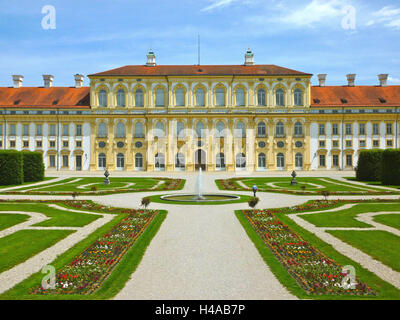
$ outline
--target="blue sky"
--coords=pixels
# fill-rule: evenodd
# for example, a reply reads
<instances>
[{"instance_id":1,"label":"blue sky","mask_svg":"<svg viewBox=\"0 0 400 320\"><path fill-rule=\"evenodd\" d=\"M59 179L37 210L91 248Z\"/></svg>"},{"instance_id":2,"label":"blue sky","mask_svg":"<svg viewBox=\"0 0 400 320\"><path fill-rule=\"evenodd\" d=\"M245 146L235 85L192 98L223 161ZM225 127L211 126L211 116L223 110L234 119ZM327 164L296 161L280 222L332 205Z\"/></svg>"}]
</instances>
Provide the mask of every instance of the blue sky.
<instances>
[{"instance_id":1,"label":"blue sky","mask_svg":"<svg viewBox=\"0 0 400 320\"><path fill-rule=\"evenodd\" d=\"M42 86L42 74L54 74L56 86L70 86L74 85L73 74L80 73L85 75L129 64L145 64L147 50L152 46L156 54L158 64L197 64L197 35L201 34L201 64L243 64L245 51L250 46L254 53L256 64L275 64L314 74L328 73L327 85L337 85L346 84L346 73L357 73L356 83L362 85L378 84L378 73L390 73L389 84L400 84L400 2L391 0L236 0L79 0L20 0L16 1L0 0L0 86L12 86L11 74L24 74L24 86ZM42 29L42 7L51 4L56 10L56 29ZM343 28L343 22L353 22L353 19L345 19L354 7L355 28ZM313 83L317 82L314 75Z\"/></svg>"}]
</instances>

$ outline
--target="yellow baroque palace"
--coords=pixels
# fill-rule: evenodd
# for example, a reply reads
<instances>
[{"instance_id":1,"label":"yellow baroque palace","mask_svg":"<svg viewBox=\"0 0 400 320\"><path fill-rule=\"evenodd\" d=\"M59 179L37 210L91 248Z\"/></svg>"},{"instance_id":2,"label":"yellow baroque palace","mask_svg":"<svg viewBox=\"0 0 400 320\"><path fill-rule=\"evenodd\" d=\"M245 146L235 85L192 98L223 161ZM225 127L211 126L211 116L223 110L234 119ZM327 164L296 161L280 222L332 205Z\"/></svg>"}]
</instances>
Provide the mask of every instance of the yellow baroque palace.
<instances>
[{"instance_id":1,"label":"yellow baroque palace","mask_svg":"<svg viewBox=\"0 0 400 320\"><path fill-rule=\"evenodd\" d=\"M75 87L53 87L53 75L43 75L44 87L22 87L23 75L13 75L13 87L0 89L0 109L2 116L0 123L0 145L2 149L42 151L47 170L79 170L166 171L194 171L200 168L209 171L229 171L320 170L353 170L361 150L376 148L399 148L400 86L387 86L388 74L378 75L378 85L356 86L356 74L347 74L347 84L343 86L326 86L326 74L318 75L319 85L311 86L311 79L313 75L273 65L254 65L254 54L249 49L245 55L245 63L240 65L157 65L153 51L148 52L146 65L127 66L95 74L89 75L90 87L83 87L84 75L75 75Z\"/></svg>"}]
</instances>

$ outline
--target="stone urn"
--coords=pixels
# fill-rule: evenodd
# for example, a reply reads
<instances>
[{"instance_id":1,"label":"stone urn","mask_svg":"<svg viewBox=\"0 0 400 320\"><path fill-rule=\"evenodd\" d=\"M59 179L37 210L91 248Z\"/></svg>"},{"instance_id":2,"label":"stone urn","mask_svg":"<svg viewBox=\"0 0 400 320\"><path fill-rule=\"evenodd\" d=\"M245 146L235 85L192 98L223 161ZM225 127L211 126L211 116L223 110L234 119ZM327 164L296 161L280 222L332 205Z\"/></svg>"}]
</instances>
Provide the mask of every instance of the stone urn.
<instances>
[{"instance_id":1,"label":"stone urn","mask_svg":"<svg viewBox=\"0 0 400 320\"><path fill-rule=\"evenodd\" d=\"M109 185L110 184L110 180L109 179L110 174L107 169L104 174L105 177L104 182L105 185Z\"/></svg>"},{"instance_id":2,"label":"stone urn","mask_svg":"<svg viewBox=\"0 0 400 320\"><path fill-rule=\"evenodd\" d=\"M291 175L292 176L291 185L293 186L298 185L298 183L296 179L297 175L297 174L294 170Z\"/></svg>"}]
</instances>

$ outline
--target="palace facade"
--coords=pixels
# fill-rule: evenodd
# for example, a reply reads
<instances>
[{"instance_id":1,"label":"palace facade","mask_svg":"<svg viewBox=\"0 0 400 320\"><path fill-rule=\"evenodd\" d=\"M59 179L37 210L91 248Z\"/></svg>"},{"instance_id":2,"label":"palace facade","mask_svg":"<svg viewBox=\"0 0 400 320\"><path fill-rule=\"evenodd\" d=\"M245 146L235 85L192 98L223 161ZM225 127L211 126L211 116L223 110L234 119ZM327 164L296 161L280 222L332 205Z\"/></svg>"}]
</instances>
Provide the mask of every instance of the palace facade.
<instances>
[{"instance_id":1,"label":"palace facade","mask_svg":"<svg viewBox=\"0 0 400 320\"><path fill-rule=\"evenodd\" d=\"M44 87L23 87L23 76L13 75L14 87L0 88L0 147L4 149L27 150L43 152L46 170L94 171L99 170L150 171L193 171L199 168L210 171L330 170L354 170L361 150L376 148L399 148L400 86L387 86L388 74L380 74L378 85L356 86L354 73L347 75L347 84L342 86L325 86L326 75L318 74L319 86L311 86L311 79L313 75L273 65L254 65L254 54L249 50L245 55L245 63L241 65L157 65L155 54L149 51L146 65L128 66L90 75L90 87L83 87L84 75L75 75L75 87L53 87L54 76L44 75Z\"/></svg>"}]
</instances>

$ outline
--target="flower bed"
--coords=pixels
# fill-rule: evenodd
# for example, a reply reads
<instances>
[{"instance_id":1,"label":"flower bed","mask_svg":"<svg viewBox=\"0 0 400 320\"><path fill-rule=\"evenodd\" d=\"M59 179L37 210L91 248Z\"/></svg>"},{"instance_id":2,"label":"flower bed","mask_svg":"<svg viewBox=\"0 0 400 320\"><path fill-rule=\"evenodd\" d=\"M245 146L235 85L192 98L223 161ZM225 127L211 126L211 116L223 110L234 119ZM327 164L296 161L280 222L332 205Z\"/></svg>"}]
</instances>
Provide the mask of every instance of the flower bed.
<instances>
[{"instance_id":1,"label":"flower bed","mask_svg":"<svg viewBox=\"0 0 400 320\"><path fill-rule=\"evenodd\" d=\"M262 239L267 246L274 254L280 263L286 268L289 273L308 294L327 295L376 295L375 291L357 279L355 289L350 289L347 287L342 287L342 281L347 274L342 273L342 266L327 257L321 252L303 239L277 218L271 210L255 210L251 211L243 211L243 213L254 229ZM315 204L311 203L303 206L300 211L304 211L311 210L318 207L318 203ZM296 212L295 207L288 210Z\"/></svg>"},{"instance_id":2,"label":"flower bed","mask_svg":"<svg viewBox=\"0 0 400 320\"><path fill-rule=\"evenodd\" d=\"M111 273L115 266L117 265L158 213L158 211L148 210L135 210L127 209L125 210L114 208L105 207L88 202L80 202L82 205L78 204L79 202L72 203L68 202L67 205L75 205L76 208L94 209L100 211L107 210L107 212L130 213L127 217L117 225L113 229L102 236L83 252L74 258L73 262L60 269L56 274L56 288L52 289L44 290L41 286L30 289L30 294L48 295L67 294L89 294L93 293L100 288L103 283Z\"/></svg>"}]
</instances>

